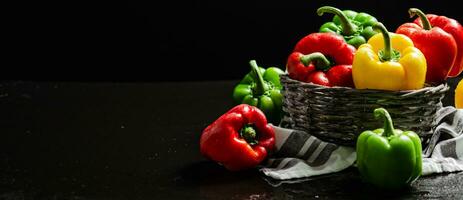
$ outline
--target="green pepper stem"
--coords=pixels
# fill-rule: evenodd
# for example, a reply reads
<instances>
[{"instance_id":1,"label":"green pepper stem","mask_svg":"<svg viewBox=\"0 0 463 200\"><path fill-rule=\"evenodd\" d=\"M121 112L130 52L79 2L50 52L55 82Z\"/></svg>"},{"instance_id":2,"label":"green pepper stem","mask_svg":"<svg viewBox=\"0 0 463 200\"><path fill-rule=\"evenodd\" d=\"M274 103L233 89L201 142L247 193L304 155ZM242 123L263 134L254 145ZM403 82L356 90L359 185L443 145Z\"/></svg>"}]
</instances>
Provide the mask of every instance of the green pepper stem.
<instances>
[{"instance_id":1,"label":"green pepper stem","mask_svg":"<svg viewBox=\"0 0 463 200\"><path fill-rule=\"evenodd\" d=\"M350 35L354 34L357 30L344 13L340 10L334 7L328 6L324 6L317 9L317 14L320 16L322 16L325 12L334 14L338 16L341 22L342 30L343 35Z\"/></svg>"},{"instance_id":2,"label":"green pepper stem","mask_svg":"<svg viewBox=\"0 0 463 200\"><path fill-rule=\"evenodd\" d=\"M315 67L319 70L326 70L330 68L330 62L322 53L318 52L315 52L310 54L301 56L300 59L301 63L307 66L312 62L314 62Z\"/></svg>"},{"instance_id":3,"label":"green pepper stem","mask_svg":"<svg viewBox=\"0 0 463 200\"><path fill-rule=\"evenodd\" d=\"M382 33L384 42L384 47L383 54L379 56L382 61L390 61L392 58L392 50L390 34L386 28L382 23L378 22L373 25L373 29L378 30Z\"/></svg>"},{"instance_id":4,"label":"green pepper stem","mask_svg":"<svg viewBox=\"0 0 463 200\"><path fill-rule=\"evenodd\" d=\"M243 127L240 133L242 138L248 143L251 145L254 145L258 143L257 139L256 141L257 133L253 127L252 128L252 124L248 124Z\"/></svg>"},{"instance_id":5,"label":"green pepper stem","mask_svg":"<svg viewBox=\"0 0 463 200\"><path fill-rule=\"evenodd\" d=\"M422 23L423 29L428 30L430 30L432 27L429 21L424 13L420 10L416 8L410 8L408 11L411 19L413 17L416 15L418 15Z\"/></svg>"},{"instance_id":6,"label":"green pepper stem","mask_svg":"<svg viewBox=\"0 0 463 200\"><path fill-rule=\"evenodd\" d=\"M376 119L383 119L384 121L384 131L383 136L388 137L392 135L394 135L394 129L392 120L390 115L386 109L382 108L378 108L374 110L374 115Z\"/></svg>"},{"instance_id":7,"label":"green pepper stem","mask_svg":"<svg viewBox=\"0 0 463 200\"><path fill-rule=\"evenodd\" d=\"M250 63L254 80L256 82L256 86L254 89L255 96L256 95L261 95L265 93L268 89L268 87L265 83L259 68L255 60L252 60L248 63Z\"/></svg>"}]
</instances>

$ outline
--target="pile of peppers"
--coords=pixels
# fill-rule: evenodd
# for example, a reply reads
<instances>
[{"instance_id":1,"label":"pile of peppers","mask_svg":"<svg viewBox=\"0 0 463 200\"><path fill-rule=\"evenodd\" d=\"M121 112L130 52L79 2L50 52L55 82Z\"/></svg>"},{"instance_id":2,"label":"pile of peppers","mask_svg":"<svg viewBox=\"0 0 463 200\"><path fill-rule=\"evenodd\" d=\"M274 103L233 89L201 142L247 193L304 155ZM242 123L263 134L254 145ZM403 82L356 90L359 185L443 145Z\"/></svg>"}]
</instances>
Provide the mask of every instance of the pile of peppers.
<instances>
[{"instance_id":1,"label":"pile of peppers","mask_svg":"<svg viewBox=\"0 0 463 200\"><path fill-rule=\"evenodd\" d=\"M340 9L329 6L322 6L316 11L319 16L329 13L334 14L332 20L323 24L317 33L310 33L298 41L286 59L286 72L277 67L262 68L258 66L254 59L249 62L251 69L235 87L232 96L235 106L221 116L203 130L200 140L200 151L205 157L223 165L227 170L235 171L254 168L266 159L275 148L275 132L270 124L279 125L283 113L282 108L284 98L282 94L283 87L280 81L280 76L287 73L290 78L298 81L315 84L325 87L348 87L358 89L371 89L392 91L420 89L427 84L435 85L445 82L447 78L458 76L463 70L463 27L456 20L432 14L424 14L420 9L409 8L410 17L418 17L415 21L403 24L393 32L389 32L386 27L373 16L367 13ZM418 179L421 173L421 141L417 134L411 131L402 131L394 128L390 115L385 108L378 108L373 111L375 117L384 121L384 128L362 132L357 141L357 165L362 178L366 181L381 188L394 189L403 187ZM461 81L455 92L455 106L463 109L463 81Z\"/></svg>"}]
</instances>

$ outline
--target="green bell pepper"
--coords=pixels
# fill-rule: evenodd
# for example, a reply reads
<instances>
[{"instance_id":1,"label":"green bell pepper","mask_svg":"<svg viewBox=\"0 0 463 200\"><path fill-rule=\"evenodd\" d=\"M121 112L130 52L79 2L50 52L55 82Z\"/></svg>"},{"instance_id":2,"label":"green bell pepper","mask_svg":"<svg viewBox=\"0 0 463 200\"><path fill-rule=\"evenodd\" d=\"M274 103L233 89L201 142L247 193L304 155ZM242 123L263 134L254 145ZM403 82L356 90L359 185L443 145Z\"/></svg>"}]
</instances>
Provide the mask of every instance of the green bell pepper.
<instances>
[{"instance_id":1,"label":"green bell pepper","mask_svg":"<svg viewBox=\"0 0 463 200\"><path fill-rule=\"evenodd\" d=\"M417 134L412 131L402 131L398 129L394 129L392 121L390 116L386 109L382 108L374 109L374 115L376 119L383 118L384 122L384 128L371 131L364 131L358 138L356 146L357 156L357 167L363 179L368 182L381 188L390 189L398 189L408 185L417 179L421 175L422 167L422 156L421 141Z\"/></svg>"},{"instance_id":2,"label":"green bell pepper","mask_svg":"<svg viewBox=\"0 0 463 200\"><path fill-rule=\"evenodd\" d=\"M281 118L281 114L282 104L283 97L281 93L282 85L281 85L279 76L284 73L281 69L274 67L270 67L267 69L262 68L257 66L255 59L250 61L251 68L251 72L246 75L238 85L234 88L233 97L236 104L240 104L242 103L258 107L259 109L263 111L269 121L273 123L278 124Z\"/></svg>"},{"instance_id":3,"label":"green bell pepper","mask_svg":"<svg viewBox=\"0 0 463 200\"><path fill-rule=\"evenodd\" d=\"M317 9L317 13L320 17L326 12L335 14L332 22L328 22L324 24L320 27L319 32L328 32L335 33L339 35L342 35L347 43L357 48L362 44L367 43L368 39L377 33L371 26L377 22L377 20L375 17L363 12L358 13L354 11L350 10L346 10L342 11L336 8L329 6L324 6Z\"/></svg>"}]
</instances>

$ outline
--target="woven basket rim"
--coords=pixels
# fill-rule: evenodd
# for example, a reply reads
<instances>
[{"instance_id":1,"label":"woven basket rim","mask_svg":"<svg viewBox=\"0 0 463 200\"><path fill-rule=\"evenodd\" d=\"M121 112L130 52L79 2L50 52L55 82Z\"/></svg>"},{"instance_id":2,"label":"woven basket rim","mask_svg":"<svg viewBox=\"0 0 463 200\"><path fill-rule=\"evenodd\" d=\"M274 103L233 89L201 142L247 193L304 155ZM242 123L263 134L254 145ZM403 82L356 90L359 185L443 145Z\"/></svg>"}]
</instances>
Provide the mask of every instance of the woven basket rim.
<instances>
[{"instance_id":1,"label":"woven basket rim","mask_svg":"<svg viewBox=\"0 0 463 200\"><path fill-rule=\"evenodd\" d=\"M420 89L416 90L409 90L391 91L387 90L369 89L358 89L349 87L341 86L336 86L330 87L317 84L304 82L297 80L293 79L287 74L282 74L281 77L284 77L289 80L300 84L309 86L317 88L330 89L342 89L355 91L370 92L375 92L375 93L379 92L383 93L400 94L405 94L418 93L432 91L436 92L440 91L444 92L448 90L450 88L448 84L445 82L438 85L427 85L424 87Z\"/></svg>"}]
</instances>

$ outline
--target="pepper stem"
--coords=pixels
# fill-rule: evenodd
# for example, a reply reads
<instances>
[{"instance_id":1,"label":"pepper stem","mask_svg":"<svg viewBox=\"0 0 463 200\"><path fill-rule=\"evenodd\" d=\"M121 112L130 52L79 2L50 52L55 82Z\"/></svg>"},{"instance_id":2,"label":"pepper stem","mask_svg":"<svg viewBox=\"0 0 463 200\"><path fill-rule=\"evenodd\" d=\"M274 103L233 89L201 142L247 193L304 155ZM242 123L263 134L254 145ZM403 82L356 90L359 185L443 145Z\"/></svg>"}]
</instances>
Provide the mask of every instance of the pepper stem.
<instances>
[{"instance_id":1,"label":"pepper stem","mask_svg":"<svg viewBox=\"0 0 463 200\"><path fill-rule=\"evenodd\" d=\"M252 128L252 124L247 124L249 125L245 125L241 130L240 135L248 144L253 145L257 144L259 142L255 139L257 138L257 133L253 127Z\"/></svg>"},{"instance_id":2,"label":"pepper stem","mask_svg":"<svg viewBox=\"0 0 463 200\"><path fill-rule=\"evenodd\" d=\"M378 22L373 25L373 29L378 30L382 33L384 41L384 48L383 53L379 55L381 60L384 61L390 61L392 58L392 51L390 34L389 33L385 26L382 23Z\"/></svg>"},{"instance_id":3,"label":"pepper stem","mask_svg":"<svg viewBox=\"0 0 463 200\"><path fill-rule=\"evenodd\" d=\"M430 30L432 27L429 21L424 13L420 10L416 8L410 8L408 11L411 19L413 17L416 15L418 15L422 23L423 29L428 30Z\"/></svg>"},{"instance_id":4,"label":"pepper stem","mask_svg":"<svg viewBox=\"0 0 463 200\"><path fill-rule=\"evenodd\" d=\"M248 63L250 63L254 80L256 83L256 85L253 91L256 95L261 95L265 93L268 89L268 87L265 83L259 68L255 60L252 60Z\"/></svg>"},{"instance_id":5,"label":"pepper stem","mask_svg":"<svg viewBox=\"0 0 463 200\"><path fill-rule=\"evenodd\" d=\"M341 22L342 30L343 35L351 35L355 33L357 31L355 26L354 26L343 12L337 8L329 6L324 6L317 9L317 14L320 16L322 16L325 12L334 14L338 16Z\"/></svg>"},{"instance_id":6,"label":"pepper stem","mask_svg":"<svg viewBox=\"0 0 463 200\"><path fill-rule=\"evenodd\" d=\"M386 137L390 137L388 136L394 135L394 129L392 120L390 115L386 109L382 108L378 108L374 110L374 115L376 119L378 119L382 118L384 121L384 130L383 135Z\"/></svg>"},{"instance_id":7,"label":"pepper stem","mask_svg":"<svg viewBox=\"0 0 463 200\"><path fill-rule=\"evenodd\" d=\"M330 62L322 53L318 52L315 52L310 54L301 56L300 59L301 63L305 65L306 66L310 64L312 62L314 62L314 64L318 71L319 70L326 70L330 68Z\"/></svg>"}]
</instances>

